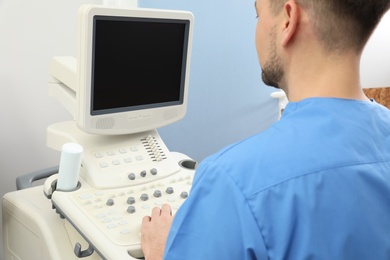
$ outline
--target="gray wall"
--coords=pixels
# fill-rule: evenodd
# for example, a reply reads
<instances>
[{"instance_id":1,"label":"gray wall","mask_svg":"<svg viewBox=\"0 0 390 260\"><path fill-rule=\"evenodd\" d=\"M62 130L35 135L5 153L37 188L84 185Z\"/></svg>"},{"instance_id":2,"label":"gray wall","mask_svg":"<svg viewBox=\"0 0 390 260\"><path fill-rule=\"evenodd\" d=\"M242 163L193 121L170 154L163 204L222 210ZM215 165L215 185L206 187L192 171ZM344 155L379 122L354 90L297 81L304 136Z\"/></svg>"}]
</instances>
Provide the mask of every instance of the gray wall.
<instances>
[{"instance_id":1,"label":"gray wall","mask_svg":"<svg viewBox=\"0 0 390 260\"><path fill-rule=\"evenodd\" d=\"M389 31L390 25L390 10L384 16L368 42L362 56L361 67L361 82L362 86L367 88L378 87L390 87L390 48L389 50L390 42L390 35Z\"/></svg>"}]
</instances>

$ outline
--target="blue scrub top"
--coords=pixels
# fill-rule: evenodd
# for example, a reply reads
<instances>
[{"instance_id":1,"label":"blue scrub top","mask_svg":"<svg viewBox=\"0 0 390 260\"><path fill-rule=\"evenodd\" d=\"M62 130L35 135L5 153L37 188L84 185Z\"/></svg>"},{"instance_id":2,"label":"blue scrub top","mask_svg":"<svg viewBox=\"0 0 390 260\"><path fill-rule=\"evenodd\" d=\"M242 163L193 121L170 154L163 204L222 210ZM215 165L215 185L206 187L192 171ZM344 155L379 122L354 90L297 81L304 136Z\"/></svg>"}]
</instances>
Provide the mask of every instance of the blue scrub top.
<instances>
[{"instance_id":1,"label":"blue scrub top","mask_svg":"<svg viewBox=\"0 0 390 260\"><path fill-rule=\"evenodd\" d=\"M374 102L327 98L310 98L297 103L289 102L281 119L266 131L233 145L206 159L198 168L190 195L176 215L169 235L165 251L165 259L195 260L206 259L295 259L348 259L390 259L390 111Z\"/></svg>"}]
</instances>

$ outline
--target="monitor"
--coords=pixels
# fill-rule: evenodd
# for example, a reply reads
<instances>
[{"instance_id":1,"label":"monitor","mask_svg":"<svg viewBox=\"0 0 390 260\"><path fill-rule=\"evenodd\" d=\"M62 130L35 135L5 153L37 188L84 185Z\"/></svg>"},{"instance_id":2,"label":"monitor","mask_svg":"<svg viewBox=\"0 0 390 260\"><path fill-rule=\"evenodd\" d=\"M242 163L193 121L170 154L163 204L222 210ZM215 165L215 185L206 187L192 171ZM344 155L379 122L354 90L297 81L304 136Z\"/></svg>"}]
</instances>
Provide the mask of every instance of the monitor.
<instances>
[{"instance_id":1,"label":"monitor","mask_svg":"<svg viewBox=\"0 0 390 260\"><path fill-rule=\"evenodd\" d=\"M193 25L193 17L190 12L180 11L145 9L127 9L109 8L105 6L85 5L79 10L79 51L78 55L75 120L78 126L83 130L89 133L108 135L120 135L141 132L157 128L174 122L184 117L186 113Z\"/></svg>"}]
</instances>

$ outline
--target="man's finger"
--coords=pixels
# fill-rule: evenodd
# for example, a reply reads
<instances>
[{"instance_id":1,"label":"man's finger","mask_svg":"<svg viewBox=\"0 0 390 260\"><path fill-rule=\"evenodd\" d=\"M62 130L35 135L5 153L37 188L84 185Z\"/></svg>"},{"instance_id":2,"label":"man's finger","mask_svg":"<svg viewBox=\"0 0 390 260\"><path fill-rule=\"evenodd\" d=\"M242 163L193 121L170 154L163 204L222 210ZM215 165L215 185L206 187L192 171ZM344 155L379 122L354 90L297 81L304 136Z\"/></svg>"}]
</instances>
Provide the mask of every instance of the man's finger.
<instances>
[{"instance_id":1,"label":"man's finger","mask_svg":"<svg viewBox=\"0 0 390 260\"><path fill-rule=\"evenodd\" d=\"M150 223L151 219L151 217L149 216L144 216L142 220L142 225L149 223Z\"/></svg>"},{"instance_id":2,"label":"man's finger","mask_svg":"<svg viewBox=\"0 0 390 260\"><path fill-rule=\"evenodd\" d=\"M159 217L161 214L161 208L159 207L154 207L152 211L152 215L151 216L152 218Z\"/></svg>"},{"instance_id":3,"label":"man's finger","mask_svg":"<svg viewBox=\"0 0 390 260\"><path fill-rule=\"evenodd\" d=\"M165 214L172 215L172 209L170 205L168 204L164 204L161 209L161 214Z\"/></svg>"}]
</instances>

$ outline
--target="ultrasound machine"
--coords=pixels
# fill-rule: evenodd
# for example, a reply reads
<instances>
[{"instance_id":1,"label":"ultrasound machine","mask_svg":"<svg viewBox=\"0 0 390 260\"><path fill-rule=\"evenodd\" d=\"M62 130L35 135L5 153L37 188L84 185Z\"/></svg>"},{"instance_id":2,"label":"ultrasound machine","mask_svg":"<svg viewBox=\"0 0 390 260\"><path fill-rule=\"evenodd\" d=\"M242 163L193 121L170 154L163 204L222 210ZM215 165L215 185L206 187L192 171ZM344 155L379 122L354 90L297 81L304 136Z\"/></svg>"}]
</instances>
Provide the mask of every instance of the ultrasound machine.
<instances>
[{"instance_id":1,"label":"ultrasound machine","mask_svg":"<svg viewBox=\"0 0 390 260\"><path fill-rule=\"evenodd\" d=\"M3 198L3 220L4 260L82 259L143 259L140 242L141 219L146 215L150 215L153 207L169 203L175 213L190 193L196 162L184 154L169 151L156 129L182 119L186 113L193 25L193 16L190 12L152 9L126 9L95 5L84 5L79 9L78 34L78 57L54 57L50 65L49 95L56 97L73 116L73 120L50 125L47 129L47 146L61 152L59 167L40 185L8 193Z\"/></svg>"}]
</instances>

